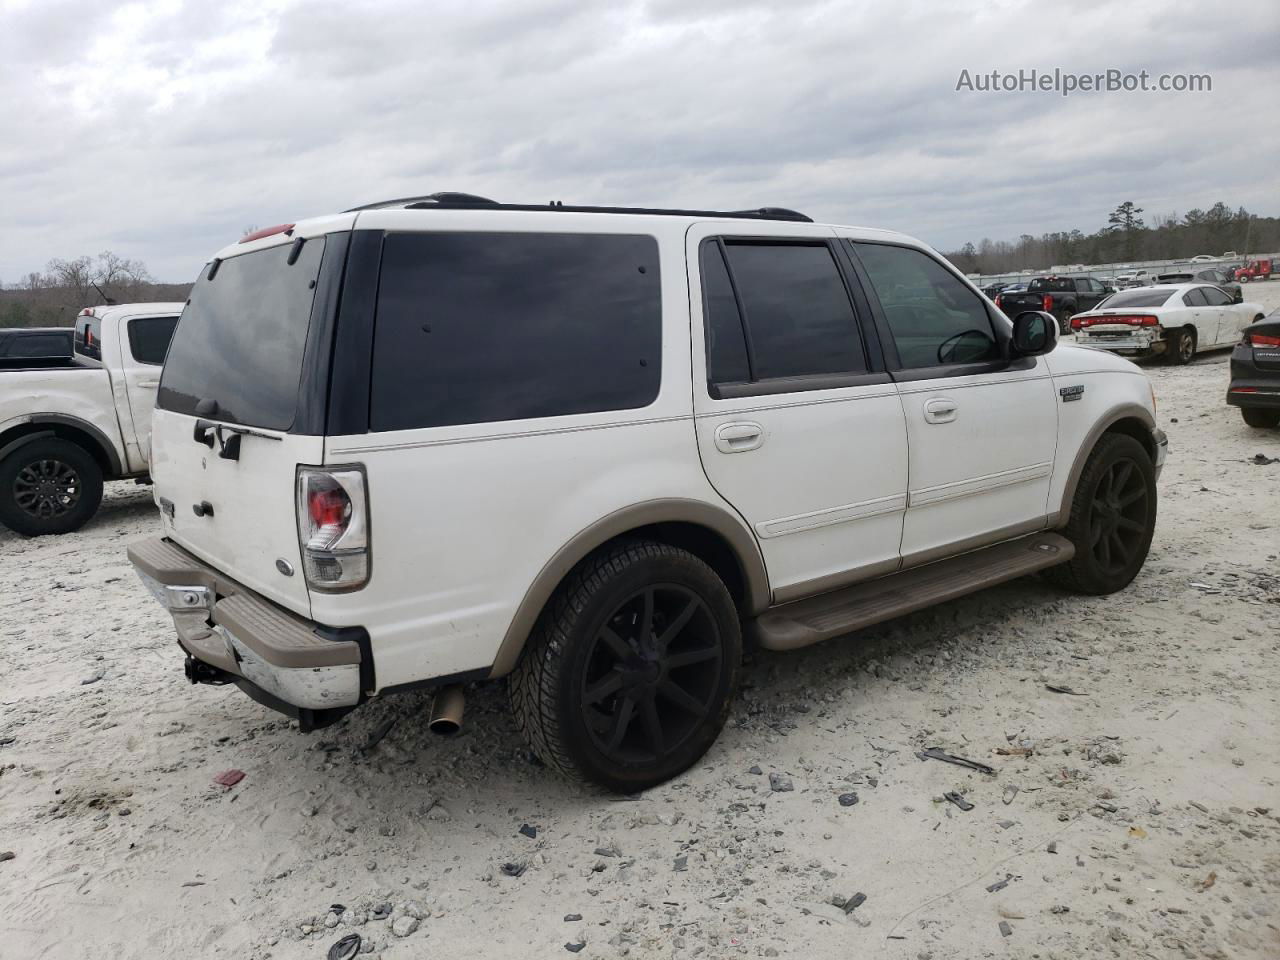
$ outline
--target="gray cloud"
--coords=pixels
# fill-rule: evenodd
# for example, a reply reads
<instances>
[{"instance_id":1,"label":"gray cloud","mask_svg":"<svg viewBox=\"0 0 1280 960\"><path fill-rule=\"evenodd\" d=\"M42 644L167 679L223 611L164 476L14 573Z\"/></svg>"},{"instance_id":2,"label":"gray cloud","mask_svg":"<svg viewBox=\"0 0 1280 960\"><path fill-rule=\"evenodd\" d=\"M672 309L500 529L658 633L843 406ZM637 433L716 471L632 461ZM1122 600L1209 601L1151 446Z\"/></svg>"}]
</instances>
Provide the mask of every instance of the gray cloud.
<instances>
[{"instance_id":1,"label":"gray cloud","mask_svg":"<svg viewBox=\"0 0 1280 960\"><path fill-rule=\"evenodd\" d=\"M1274 116L1280 13L1256 4L1248 29L1193 3L1082 4L1072 11L1057 3L859 3L654 0L616 5L554 0L508 3L193 2L101 3L0 0L0 277L10 283L52 258L109 249L145 260L159 278L189 279L212 252L251 226L299 219L386 197L456 188L508 200L728 207L787 204L821 219L900 229L940 246L1052 229L1096 229L1118 201L1131 198L1151 212L1183 211L1222 199L1274 214L1280 135ZM1211 72L1215 86L1210 94L985 94L954 92L959 72L1056 67L1074 71Z\"/></svg>"}]
</instances>

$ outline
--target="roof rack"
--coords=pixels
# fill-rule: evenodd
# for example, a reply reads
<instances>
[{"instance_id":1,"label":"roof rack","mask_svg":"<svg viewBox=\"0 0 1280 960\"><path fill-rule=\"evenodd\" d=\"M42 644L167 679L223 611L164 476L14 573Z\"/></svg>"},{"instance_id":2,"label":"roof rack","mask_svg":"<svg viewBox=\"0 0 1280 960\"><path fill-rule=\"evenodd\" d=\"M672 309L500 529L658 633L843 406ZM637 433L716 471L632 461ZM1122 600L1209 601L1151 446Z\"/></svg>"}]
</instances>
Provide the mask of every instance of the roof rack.
<instances>
[{"instance_id":1,"label":"roof rack","mask_svg":"<svg viewBox=\"0 0 1280 960\"><path fill-rule=\"evenodd\" d=\"M376 202L352 208L346 212L393 208L421 210L452 209L527 211L679 216L812 222L812 218L793 210L779 207L763 207L749 210L723 211L630 207L567 205L559 201L553 201L547 204L518 204L502 203L471 194L455 192L440 192L428 195Z\"/></svg>"}]
</instances>

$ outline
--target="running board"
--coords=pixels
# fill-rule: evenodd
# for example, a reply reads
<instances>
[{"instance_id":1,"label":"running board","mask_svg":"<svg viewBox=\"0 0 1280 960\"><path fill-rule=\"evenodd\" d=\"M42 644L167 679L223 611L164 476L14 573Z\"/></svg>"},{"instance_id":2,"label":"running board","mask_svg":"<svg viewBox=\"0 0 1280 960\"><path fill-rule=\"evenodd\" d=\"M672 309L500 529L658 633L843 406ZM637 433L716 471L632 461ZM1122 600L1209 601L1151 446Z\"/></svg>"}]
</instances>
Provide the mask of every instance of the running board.
<instances>
[{"instance_id":1,"label":"running board","mask_svg":"<svg viewBox=\"0 0 1280 960\"><path fill-rule=\"evenodd\" d=\"M775 650L794 649L839 636L1001 583L1069 561L1075 554L1074 544L1056 533L1041 533L946 559L839 590L772 608L747 627L763 648Z\"/></svg>"}]
</instances>

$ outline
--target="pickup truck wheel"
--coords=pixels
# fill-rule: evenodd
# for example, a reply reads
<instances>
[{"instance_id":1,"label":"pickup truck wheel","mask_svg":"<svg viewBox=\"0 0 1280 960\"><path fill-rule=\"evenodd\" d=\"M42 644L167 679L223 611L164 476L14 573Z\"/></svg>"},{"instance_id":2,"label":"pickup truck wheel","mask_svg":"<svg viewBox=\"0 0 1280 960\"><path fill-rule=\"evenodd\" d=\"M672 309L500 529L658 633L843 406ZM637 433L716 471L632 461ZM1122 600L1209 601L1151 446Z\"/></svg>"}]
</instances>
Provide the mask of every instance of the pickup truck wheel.
<instances>
[{"instance_id":1,"label":"pickup truck wheel","mask_svg":"<svg viewBox=\"0 0 1280 960\"><path fill-rule=\"evenodd\" d=\"M96 512L102 498L103 480L101 468L89 453L76 444L66 440L51 438L29 442L21 446L0 462L0 522L17 532L29 536L67 533L81 528Z\"/></svg>"},{"instance_id":2,"label":"pickup truck wheel","mask_svg":"<svg viewBox=\"0 0 1280 960\"><path fill-rule=\"evenodd\" d=\"M1188 363L1195 357L1196 345L1194 334L1185 328L1180 328L1171 331L1168 335L1169 345L1165 355L1172 365L1184 365Z\"/></svg>"},{"instance_id":3,"label":"pickup truck wheel","mask_svg":"<svg viewBox=\"0 0 1280 960\"><path fill-rule=\"evenodd\" d=\"M629 541L606 546L578 565L548 604L508 685L516 723L542 761L572 779L592 782L613 791L629 793L662 783L693 765L713 743L725 722L741 659L741 630L735 606L725 585L706 563L684 550L653 541Z\"/></svg>"},{"instance_id":4,"label":"pickup truck wheel","mask_svg":"<svg viewBox=\"0 0 1280 960\"><path fill-rule=\"evenodd\" d=\"M1255 408L1241 408L1241 413L1244 421L1249 427L1262 429L1280 427L1280 410L1274 410Z\"/></svg>"},{"instance_id":5,"label":"pickup truck wheel","mask_svg":"<svg viewBox=\"0 0 1280 960\"><path fill-rule=\"evenodd\" d=\"M1131 582L1145 563L1154 531L1157 499L1154 468L1150 456L1140 442L1126 434L1104 434L1091 453L1077 485L1067 526L1062 532L1077 548L1073 560L1048 570L1050 578L1075 591L1095 595L1109 594L1121 590Z\"/></svg>"}]
</instances>

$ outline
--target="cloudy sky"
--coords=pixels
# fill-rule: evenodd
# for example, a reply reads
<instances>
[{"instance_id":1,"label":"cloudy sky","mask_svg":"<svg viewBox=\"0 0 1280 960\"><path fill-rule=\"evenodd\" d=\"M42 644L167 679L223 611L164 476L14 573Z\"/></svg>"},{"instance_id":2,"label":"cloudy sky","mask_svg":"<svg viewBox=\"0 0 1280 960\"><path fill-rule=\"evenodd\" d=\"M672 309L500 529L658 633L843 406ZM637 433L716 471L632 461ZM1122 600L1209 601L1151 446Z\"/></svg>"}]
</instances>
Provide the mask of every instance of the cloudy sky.
<instances>
[{"instance_id":1,"label":"cloudy sky","mask_svg":"<svg viewBox=\"0 0 1280 960\"><path fill-rule=\"evenodd\" d=\"M1056 229L1096 230L1119 200L1132 199L1153 214L1224 202L1280 215L1280 5L1260 0L1237 9L1197 2L1064 3L1009 0L871 3L731 0L382 2L287 0L110 3L99 0L0 0L0 281L10 283L51 259L108 250L144 260L158 279L188 281L212 252L252 227L294 220L380 199L450 189L506 200L712 207L791 206L822 220L897 228L944 248ZM959 74L1056 68L1077 72L1211 73L1210 93L957 93Z\"/></svg>"}]
</instances>

